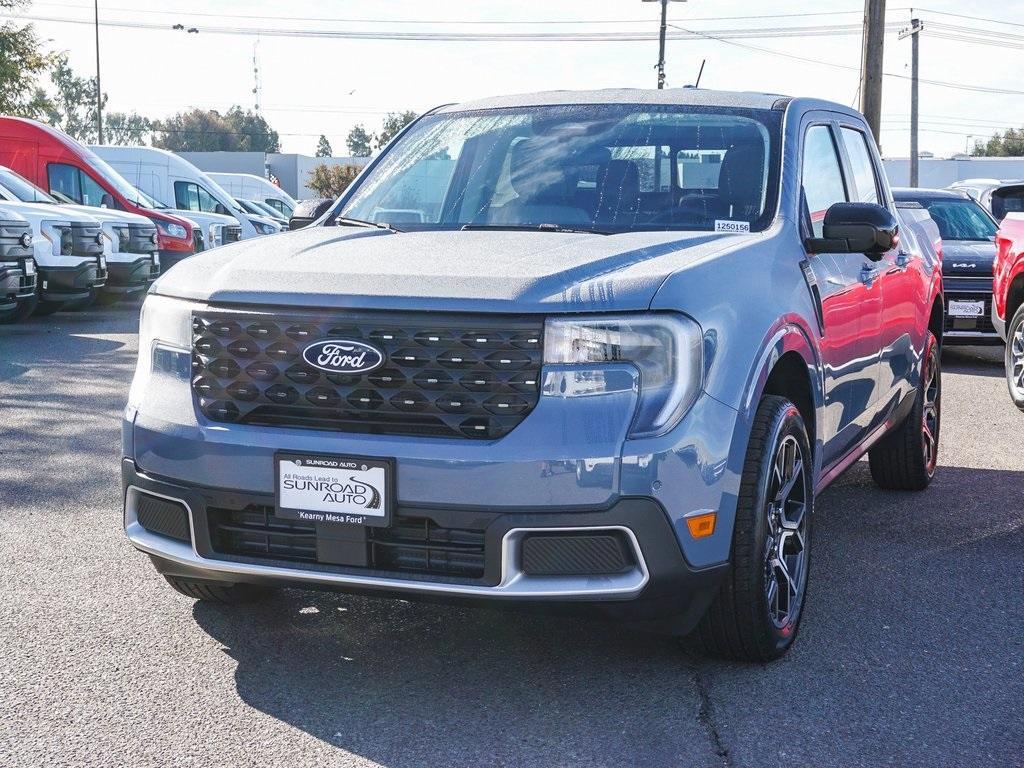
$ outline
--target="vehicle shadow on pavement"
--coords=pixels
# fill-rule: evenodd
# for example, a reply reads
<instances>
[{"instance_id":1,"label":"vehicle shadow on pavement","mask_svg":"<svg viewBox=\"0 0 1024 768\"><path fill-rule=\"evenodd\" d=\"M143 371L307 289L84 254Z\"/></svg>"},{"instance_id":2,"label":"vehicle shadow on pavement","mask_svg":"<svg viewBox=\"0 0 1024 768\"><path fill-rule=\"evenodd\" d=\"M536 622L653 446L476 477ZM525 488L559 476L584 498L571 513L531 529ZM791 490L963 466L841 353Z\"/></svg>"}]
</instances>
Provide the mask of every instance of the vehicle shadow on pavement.
<instances>
[{"instance_id":1,"label":"vehicle shadow on pavement","mask_svg":"<svg viewBox=\"0 0 1024 768\"><path fill-rule=\"evenodd\" d=\"M837 765L979 762L988 765L1010 765L1024 743L1024 728L1015 712L1024 695L1021 630L1024 622L1020 577L1024 556L1024 472L942 467L933 487L920 497L877 490L862 461L820 499L814 537L814 580L800 640L787 658L769 665L729 664L688 656L672 640L597 621L289 590L261 605L233 608L196 604L193 617L235 659L237 693L249 705L332 744L387 766L508 764L513 765L722 765L722 749L733 765L792 764ZM789 734L780 747L778 728Z\"/></svg>"},{"instance_id":2,"label":"vehicle shadow on pavement","mask_svg":"<svg viewBox=\"0 0 1024 768\"><path fill-rule=\"evenodd\" d=\"M979 376L1000 378L1005 375L1004 364L1004 346L945 346L942 353L943 370L948 373L966 374Z\"/></svg>"}]
</instances>

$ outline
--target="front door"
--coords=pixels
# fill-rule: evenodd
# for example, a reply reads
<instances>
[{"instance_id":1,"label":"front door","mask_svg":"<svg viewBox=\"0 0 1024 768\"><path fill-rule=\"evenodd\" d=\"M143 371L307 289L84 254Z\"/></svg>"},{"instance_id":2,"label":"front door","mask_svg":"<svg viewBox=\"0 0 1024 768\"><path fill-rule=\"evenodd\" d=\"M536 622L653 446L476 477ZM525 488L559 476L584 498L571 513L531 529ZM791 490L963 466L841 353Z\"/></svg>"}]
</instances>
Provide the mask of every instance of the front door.
<instances>
[{"instance_id":1,"label":"front door","mask_svg":"<svg viewBox=\"0 0 1024 768\"><path fill-rule=\"evenodd\" d=\"M842 458L861 440L873 419L876 408L882 310L879 263L873 262L862 254L808 254L807 260L821 298L822 354L824 370L825 410L822 432L824 442L823 467L828 468ZM849 201L849 184L844 173L836 139L836 128L830 122L808 126L805 135L802 166L805 229L821 238L824 214L833 203Z\"/></svg>"}]
</instances>

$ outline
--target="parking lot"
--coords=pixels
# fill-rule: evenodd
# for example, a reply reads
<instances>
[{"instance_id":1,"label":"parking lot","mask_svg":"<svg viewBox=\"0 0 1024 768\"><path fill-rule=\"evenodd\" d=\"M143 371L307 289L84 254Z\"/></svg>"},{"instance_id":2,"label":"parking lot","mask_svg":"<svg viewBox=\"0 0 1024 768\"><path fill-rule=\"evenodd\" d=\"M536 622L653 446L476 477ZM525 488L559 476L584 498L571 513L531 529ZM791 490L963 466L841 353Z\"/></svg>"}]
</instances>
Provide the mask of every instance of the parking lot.
<instances>
[{"instance_id":1,"label":"parking lot","mask_svg":"<svg viewBox=\"0 0 1024 768\"><path fill-rule=\"evenodd\" d=\"M764 666L722 664L686 655L670 640L597 622L289 590L256 607L228 608L195 604L172 591L122 535L119 473L119 419L136 357L137 308L43 317L0 331L0 632L0 765L155 765L536 766L1019 765L1024 757L1024 600L1024 463L1020 441L1022 418L1007 399L999 349L974 348L946 352L940 469L930 490L918 495L879 492L861 461L820 499L814 533L812 582L800 640L783 660Z\"/></svg>"}]
</instances>

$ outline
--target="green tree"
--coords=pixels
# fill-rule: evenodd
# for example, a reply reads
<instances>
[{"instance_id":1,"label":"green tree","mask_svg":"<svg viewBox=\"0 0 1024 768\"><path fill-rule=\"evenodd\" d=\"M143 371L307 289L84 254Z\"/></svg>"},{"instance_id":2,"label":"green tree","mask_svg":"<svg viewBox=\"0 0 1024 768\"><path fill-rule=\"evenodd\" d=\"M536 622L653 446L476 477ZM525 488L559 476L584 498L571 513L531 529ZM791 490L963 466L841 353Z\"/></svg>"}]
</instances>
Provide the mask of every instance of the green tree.
<instances>
[{"instance_id":1,"label":"green tree","mask_svg":"<svg viewBox=\"0 0 1024 768\"><path fill-rule=\"evenodd\" d=\"M388 113L383 122L380 132L377 136L377 148L381 149L408 124L417 118L417 114L411 110L398 113Z\"/></svg>"},{"instance_id":2,"label":"green tree","mask_svg":"<svg viewBox=\"0 0 1024 768\"><path fill-rule=\"evenodd\" d=\"M262 115L251 110L243 110L237 105L231 107L224 117L238 138L238 151L253 151L271 153L280 152L279 134L274 131Z\"/></svg>"},{"instance_id":3,"label":"green tree","mask_svg":"<svg viewBox=\"0 0 1024 768\"><path fill-rule=\"evenodd\" d=\"M45 92L38 87L38 79L50 67L51 57L45 53L32 25L19 25L8 19L0 27L0 113L34 117L42 116L48 101ZM0 12L9 13L28 6L29 0L0 0Z\"/></svg>"},{"instance_id":4,"label":"green tree","mask_svg":"<svg viewBox=\"0 0 1024 768\"><path fill-rule=\"evenodd\" d=\"M146 140L152 129L153 125L151 120L135 113L110 112L104 115L104 141L109 144L131 146L141 146L146 144Z\"/></svg>"},{"instance_id":5,"label":"green tree","mask_svg":"<svg viewBox=\"0 0 1024 768\"><path fill-rule=\"evenodd\" d=\"M334 198L338 196L352 183L362 168L352 165L335 165L322 163L312 168L306 185L319 196Z\"/></svg>"},{"instance_id":6,"label":"green tree","mask_svg":"<svg viewBox=\"0 0 1024 768\"><path fill-rule=\"evenodd\" d=\"M980 157L1017 157L1024 156L1024 128L1018 129L1010 128L1001 134L997 132L985 142L977 141L971 154Z\"/></svg>"},{"instance_id":7,"label":"green tree","mask_svg":"<svg viewBox=\"0 0 1024 768\"><path fill-rule=\"evenodd\" d=\"M349 132L346 140L346 144L349 152L352 156L359 157L367 157L371 155L373 147L374 136L366 130L362 124L357 124Z\"/></svg>"},{"instance_id":8,"label":"green tree","mask_svg":"<svg viewBox=\"0 0 1024 768\"><path fill-rule=\"evenodd\" d=\"M44 108L45 117L50 124L62 130L74 138L85 143L94 143L98 140L97 123L97 78L78 77L70 66L67 54L61 53L54 58L50 77L55 91ZM104 93L101 105L106 106L107 97Z\"/></svg>"},{"instance_id":9,"label":"green tree","mask_svg":"<svg viewBox=\"0 0 1024 768\"><path fill-rule=\"evenodd\" d=\"M321 134L318 143L315 155L317 157L330 157L334 154L330 143L325 135Z\"/></svg>"},{"instance_id":10,"label":"green tree","mask_svg":"<svg viewBox=\"0 0 1024 768\"><path fill-rule=\"evenodd\" d=\"M215 110L194 109L176 114L165 120L155 122L152 127L155 134L154 146L175 151L243 151L276 152L280 150L279 136L259 113L243 110L238 106L234 106L223 115Z\"/></svg>"}]
</instances>

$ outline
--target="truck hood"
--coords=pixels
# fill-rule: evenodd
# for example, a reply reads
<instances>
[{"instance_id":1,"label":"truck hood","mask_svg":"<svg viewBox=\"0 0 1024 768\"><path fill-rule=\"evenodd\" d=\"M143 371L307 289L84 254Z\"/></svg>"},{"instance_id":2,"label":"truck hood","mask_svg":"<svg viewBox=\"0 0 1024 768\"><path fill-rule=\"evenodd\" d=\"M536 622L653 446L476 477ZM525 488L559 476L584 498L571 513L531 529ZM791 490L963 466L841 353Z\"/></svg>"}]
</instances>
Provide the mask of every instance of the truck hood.
<instances>
[{"instance_id":1,"label":"truck hood","mask_svg":"<svg viewBox=\"0 0 1024 768\"><path fill-rule=\"evenodd\" d=\"M4 201L0 203L0 210L14 211L35 225L45 221L64 222L77 222L95 225L99 223L95 217L74 210L68 206L45 203L29 203Z\"/></svg>"},{"instance_id":2,"label":"truck hood","mask_svg":"<svg viewBox=\"0 0 1024 768\"><path fill-rule=\"evenodd\" d=\"M60 205L59 208L76 212L93 218L105 223L143 225L147 226L152 225L152 221L144 216L126 211L77 205Z\"/></svg>"},{"instance_id":3,"label":"truck hood","mask_svg":"<svg viewBox=\"0 0 1024 768\"><path fill-rule=\"evenodd\" d=\"M996 247L994 243L989 241L969 241L943 240L943 274L949 276L991 277L993 272L993 264L996 252Z\"/></svg>"},{"instance_id":4,"label":"truck hood","mask_svg":"<svg viewBox=\"0 0 1024 768\"><path fill-rule=\"evenodd\" d=\"M152 290L161 294L206 302L260 305L515 312L643 310L647 308L668 275L726 249L737 248L766 235L727 235L704 232L652 232L606 235L521 231L441 231L394 233L385 230L341 227L312 227L280 235L233 244L187 259L159 279Z\"/></svg>"}]
</instances>

